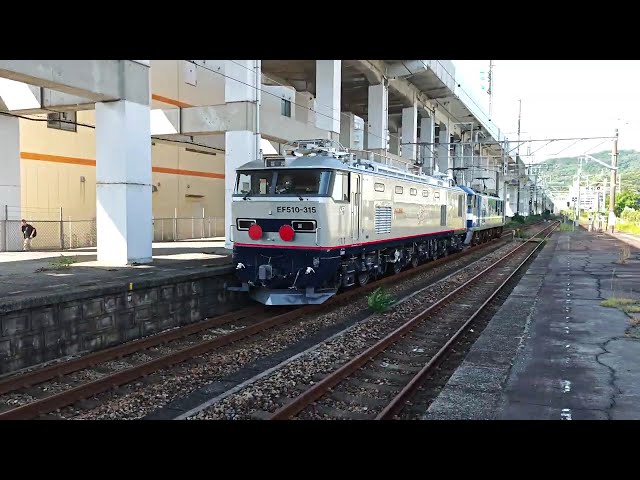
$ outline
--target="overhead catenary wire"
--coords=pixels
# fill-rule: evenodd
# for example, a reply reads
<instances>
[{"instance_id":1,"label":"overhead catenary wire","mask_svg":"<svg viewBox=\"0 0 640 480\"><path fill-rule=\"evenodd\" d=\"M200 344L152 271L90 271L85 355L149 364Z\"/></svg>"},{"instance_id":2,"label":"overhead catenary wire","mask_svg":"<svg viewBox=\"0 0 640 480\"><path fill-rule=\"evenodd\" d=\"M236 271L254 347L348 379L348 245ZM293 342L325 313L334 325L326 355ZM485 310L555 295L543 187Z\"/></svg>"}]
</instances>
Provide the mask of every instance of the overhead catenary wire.
<instances>
[{"instance_id":1,"label":"overhead catenary wire","mask_svg":"<svg viewBox=\"0 0 640 480\"><path fill-rule=\"evenodd\" d=\"M459 118L455 116L452 112L447 109L441 101L437 99L432 99L438 106L448 114L456 123L460 123ZM399 145L410 145L413 143L406 142L401 144L401 136L389 132L389 136L394 138L398 140ZM288 86L262 73L263 76L268 80L280 86ZM481 108L475 101L464 89L460 87L460 91L461 91L477 106L482 110ZM250 71L252 70L248 67L232 60L231 62ZM295 104L296 105L311 111L323 114L303 105ZM451 78L453 78L443 65L438 60L438 62L443 68ZM375 134L369 133L369 135L379 138L384 140L385 139ZM332 107L324 104L319 105L332 110ZM340 114L348 118L347 114L341 111ZM434 114L435 110L428 109ZM429 149L431 153L435 153L433 150ZM422 60L421 62L426 68L426 66ZM199 65L204 68L207 69L205 66ZM278 96L274 94L270 94L276 97ZM334 120L334 117L328 117ZM495 142L499 144L503 142ZM191 62L195 64L196 62L190 61ZM215 72L217 73L223 75L219 72ZM447 126L449 127L449 123Z\"/></svg>"},{"instance_id":2,"label":"overhead catenary wire","mask_svg":"<svg viewBox=\"0 0 640 480\"><path fill-rule=\"evenodd\" d=\"M281 99L281 97L274 93L267 91L260 87L248 83L218 71L199 64L192 60L186 60L189 62L206 70L217 74L229 79L258 90L262 93ZM329 115L301 104L291 101L291 104L333 120L338 120L333 115ZM269 77L265 73L261 74L267 79L275 83L280 86L289 87L285 85L278 81ZM374 137L386 141L386 138L371 132L368 132L368 136ZM250 68L233 61L231 62L249 71L253 71ZM389 136L399 140L401 137L390 132L389 131ZM331 110L333 110L331 106L323 104L316 104ZM340 115L349 118L346 112L340 112Z\"/></svg>"},{"instance_id":3,"label":"overhead catenary wire","mask_svg":"<svg viewBox=\"0 0 640 480\"><path fill-rule=\"evenodd\" d=\"M201 144L193 142L189 142L164 138L155 136L150 136L152 140L175 143L190 146L206 148L222 152L226 151L217 147L213 147L205 144ZM0 115L9 116L30 121L41 122L48 122L48 118L36 118L18 114L14 114L9 112L0 111ZM96 129L96 126L88 124L59 119L61 120L54 120L57 122L79 126L91 129Z\"/></svg>"}]
</instances>

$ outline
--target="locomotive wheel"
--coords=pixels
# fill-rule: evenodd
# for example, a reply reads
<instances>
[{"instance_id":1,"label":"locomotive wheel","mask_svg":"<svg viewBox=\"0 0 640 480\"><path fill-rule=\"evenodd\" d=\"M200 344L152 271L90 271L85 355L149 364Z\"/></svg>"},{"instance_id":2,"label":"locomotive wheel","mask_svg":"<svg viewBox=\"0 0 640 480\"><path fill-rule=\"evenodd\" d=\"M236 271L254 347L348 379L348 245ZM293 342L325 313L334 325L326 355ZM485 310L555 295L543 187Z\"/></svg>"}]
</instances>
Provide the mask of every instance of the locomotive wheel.
<instances>
[{"instance_id":1,"label":"locomotive wheel","mask_svg":"<svg viewBox=\"0 0 640 480\"><path fill-rule=\"evenodd\" d=\"M361 287L363 287L369 282L370 278L370 274L367 270L366 272L362 272L358 273L357 278L357 284Z\"/></svg>"},{"instance_id":2,"label":"locomotive wheel","mask_svg":"<svg viewBox=\"0 0 640 480\"><path fill-rule=\"evenodd\" d=\"M419 264L419 258L417 255L413 255L411 258L411 265L413 268L417 268Z\"/></svg>"},{"instance_id":3,"label":"locomotive wheel","mask_svg":"<svg viewBox=\"0 0 640 480\"><path fill-rule=\"evenodd\" d=\"M399 274L402 269L402 266L400 261L398 261L393 264L393 273L395 274Z\"/></svg>"}]
</instances>

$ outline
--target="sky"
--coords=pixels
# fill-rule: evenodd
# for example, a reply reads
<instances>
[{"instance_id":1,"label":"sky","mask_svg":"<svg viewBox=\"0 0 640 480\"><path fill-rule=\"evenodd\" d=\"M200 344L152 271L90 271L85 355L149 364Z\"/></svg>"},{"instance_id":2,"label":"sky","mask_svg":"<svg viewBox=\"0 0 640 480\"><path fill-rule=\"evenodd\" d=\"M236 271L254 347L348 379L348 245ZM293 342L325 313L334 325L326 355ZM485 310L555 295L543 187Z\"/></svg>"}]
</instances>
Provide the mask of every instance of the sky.
<instances>
[{"instance_id":1,"label":"sky","mask_svg":"<svg viewBox=\"0 0 640 480\"><path fill-rule=\"evenodd\" d=\"M640 61L632 60L621 61L603 60L554 60L550 61L528 60L493 60L492 106L491 119L511 141L517 140L518 100L521 99L521 139L540 139L613 136L615 129L619 129L618 149L640 149ZM587 153L591 154L612 148L612 141L603 139L576 142L572 147L573 141L555 141L544 148L545 142L533 142L522 145L519 151L526 163L528 148L535 154L527 159L533 162L541 161L545 158L575 156ZM456 67L456 78L466 92L474 97L488 114L489 108L489 95L482 88L481 71L488 72L490 60L453 60Z\"/></svg>"}]
</instances>

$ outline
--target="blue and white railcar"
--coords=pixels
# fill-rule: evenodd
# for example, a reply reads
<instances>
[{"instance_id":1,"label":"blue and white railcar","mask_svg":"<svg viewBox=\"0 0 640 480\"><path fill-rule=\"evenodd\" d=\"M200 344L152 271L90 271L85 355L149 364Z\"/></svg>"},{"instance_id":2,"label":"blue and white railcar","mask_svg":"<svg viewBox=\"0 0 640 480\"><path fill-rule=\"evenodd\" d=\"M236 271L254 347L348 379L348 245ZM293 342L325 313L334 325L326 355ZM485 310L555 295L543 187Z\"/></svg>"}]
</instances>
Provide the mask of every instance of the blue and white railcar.
<instances>
[{"instance_id":1,"label":"blue and white railcar","mask_svg":"<svg viewBox=\"0 0 640 480\"><path fill-rule=\"evenodd\" d=\"M467 208L466 225L468 233L464 243L470 245L475 245L497 237L501 235L504 227L504 204L503 200L496 196L481 193L465 186L460 187L467 195Z\"/></svg>"}]
</instances>

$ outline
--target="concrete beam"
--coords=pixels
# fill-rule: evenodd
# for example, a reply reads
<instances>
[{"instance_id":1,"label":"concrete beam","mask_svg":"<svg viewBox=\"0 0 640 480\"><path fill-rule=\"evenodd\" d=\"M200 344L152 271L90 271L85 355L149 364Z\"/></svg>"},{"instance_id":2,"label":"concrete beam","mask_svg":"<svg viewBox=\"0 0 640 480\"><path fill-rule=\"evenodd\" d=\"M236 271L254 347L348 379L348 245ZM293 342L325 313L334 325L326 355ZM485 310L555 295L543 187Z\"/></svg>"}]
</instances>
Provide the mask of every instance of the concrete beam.
<instances>
[{"instance_id":1,"label":"concrete beam","mask_svg":"<svg viewBox=\"0 0 640 480\"><path fill-rule=\"evenodd\" d=\"M388 66L387 73L390 78L395 77L404 77L418 73L423 71L426 69L422 61L418 60L409 60L394 64Z\"/></svg>"},{"instance_id":2,"label":"concrete beam","mask_svg":"<svg viewBox=\"0 0 640 480\"><path fill-rule=\"evenodd\" d=\"M0 103L0 110L10 111L15 114L24 115L42 114L51 113L52 110L57 111L73 111L94 110L96 102L86 98L72 95L48 88L38 87L39 86L27 85L40 104L40 108L20 109L9 110L3 103Z\"/></svg>"},{"instance_id":3,"label":"concrete beam","mask_svg":"<svg viewBox=\"0 0 640 480\"><path fill-rule=\"evenodd\" d=\"M417 103L419 108L431 111L433 107L432 103L427 95L420 91L417 87L406 80L401 78L394 79L389 75L388 68L384 61L376 60L354 60L351 64L366 77L372 86L385 82L383 81L388 78L388 83L389 91L402 102L403 107L410 107Z\"/></svg>"},{"instance_id":4,"label":"concrete beam","mask_svg":"<svg viewBox=\"0 0 640 480\"><path fill-rule=\"evenodd\" d=\"M156 144L181 147L186 148L190 148L212 154L223 155L225 154L225 136L223 135L190 136L182 135L162 135L152 137L152 144Z\"/></svg>"},{"instance_id":5,"label":"concrete beam","mask_svg":"<svg viewBox=\"0 0 640 480\"><path fill-rule=\"evenodd\" d=\"M161 110L165 117L165 130L153 130L156 125L152 120L152 135L160 135L167 139L177 138L181 136L194 136L222 134L229 131L253 131L255 127L255 102L234 102L211 106L165 109ZM261 108L261 136L269 140L280 143L286 143L294 140L308 138L337 138L338 135L297 120L281 115L280 113ZM168 130L171 126L175 128L175 134ZM157 110L153 110L152 117Z\"/></svg>"},{"instance_id":6,"label":"concrete beam","mask_svg":"<svg viewBox=\"0 0 640 480\"><path fill-rule=\"evenodd\" d=\"M178 133L189 135L206 135L224 133L228 131L255 131L255 103L251 102L233 102L219 105L183 108L179 110L180 120ZM169 109L175 112L177 109Z\"/></svg>"},{"instance_id":7,"label":"concrete beam","mask_svg":"<svg viewBox=\"0 0 640 480\"><path fill-rule=\"evenodd\" d=\"M136 61L126 60L0 60L0 77L2 77L36 86L49 88L75 96L87 98L95 102L117 100L122 99L149 106L150 98L150 87L148 79L149 67Z\"/></svg>"},{"instance_id":8,"label":"concrete beam","mask_svg":"<svg viewBox=\"0 0 640 480\"><path fill-rule=\"evenodd\" d=\"M339 140L339 133L321 129L316 127L279 114L275 112L270 112L261 110L261 134L263 138L279 143L287 143L296 140L314 138Z\"/></svg>"},{"instance_id":9,"label":"concrete beam","mask_svg":"<svg viewBox=\"0 0 640 480\"><path fill-rule=\"evenodd\" d=\"M360 73L364 74L371 85L377 85L383 83L386 76L386 66L384 61L376 60L354 60L349 62L349 64L355 67Z\"/></svg>"}]
</instances>

